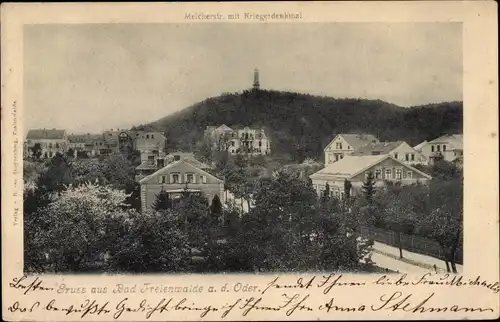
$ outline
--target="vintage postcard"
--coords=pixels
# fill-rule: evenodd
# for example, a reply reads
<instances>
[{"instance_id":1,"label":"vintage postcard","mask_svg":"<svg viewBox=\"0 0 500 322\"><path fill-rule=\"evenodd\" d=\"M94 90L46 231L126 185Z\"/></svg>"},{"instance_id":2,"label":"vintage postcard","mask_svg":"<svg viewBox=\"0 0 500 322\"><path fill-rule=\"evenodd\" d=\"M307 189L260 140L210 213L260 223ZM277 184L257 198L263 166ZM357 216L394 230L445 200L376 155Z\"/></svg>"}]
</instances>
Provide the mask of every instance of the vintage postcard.
<instances>
[{"instance_id":1,"label":"vintage postcard","mask_svg":"<svg viewBox=\"0 0 500 322\"><path fill-rule=\"evenodd\" d=\"M498 97L497 3L493 1L367 2L125 3L1 4L2 130L2 319L10 321L170 321L450 319L488 319L499 318Z\"/></svg>"}]
</instances>

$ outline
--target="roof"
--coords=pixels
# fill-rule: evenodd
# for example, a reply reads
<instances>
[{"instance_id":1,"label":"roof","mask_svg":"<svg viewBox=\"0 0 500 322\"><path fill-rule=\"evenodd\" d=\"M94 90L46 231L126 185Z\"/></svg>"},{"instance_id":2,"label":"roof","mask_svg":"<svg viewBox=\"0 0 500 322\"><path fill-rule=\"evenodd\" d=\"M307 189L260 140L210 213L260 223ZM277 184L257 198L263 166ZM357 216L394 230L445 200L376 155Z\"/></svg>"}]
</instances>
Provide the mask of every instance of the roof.
<instances>
[{"instance_id":1,"label":"roof","mask_svg":"<svg viewBox=\"0 0 500 322\"><path fill-rule=\"evenodd\" d=\"M92 134L88 133L86 134L69 134L68 137L68 141L74 143L91 143L95 140L97 140L102 138L102 134Z\"/></svg>"},{"instance_id":2,"label":"roof","mask_svg":"<svg viewBox=\"0 0 500 322\"><path fill-rule=\"evenodd\" d=\"M215 130L220 131L234 131L231 128L224 124L220 126Z\"/></svg>"},{"instance_id":3,"label":"roof","mask_svg":"<svg viewBox=\"0 0 500 322\"><path fill-rule=\"evenodd\" d=\"M156 165L148 161L143 161L140 165L135 168L137 170L156 170Z\"/></svg>"},{"instance_id":4,"label":"roof","mask_svg":"<svg viewBox=\"0 0 500 322\"><path fill-rule=\"evenodd\" d=\"M385 142L373 143L359 147L350 155L374 155L376 154L381 155L390 153L392 151L405 142L402 141L396 141L392 142Z\"/></svg>"},{"instance_id":5,"label":"roof","mask_svg":"<svg viewBox=\"0 0 500 322\"><path fill-rule=\"evenodd\" d=\"M429 142L430 143L440 143L442 142L451 145L451 150L457 149L458 150L463 150L463 135L461 134L447 134L440 137Z\"/></svg>"},{"instance_id":6,"label":"roof","mask_svg":"<svg viewBox=\"0 0 500 322\"><path fill-rule=\"evenodd\" d=\"M311 179L314 176L332 175L335 176L349 178L354 174L375 164L387 158L387 155L374 155L356 156L348 155L340 160L329 165L317 172L311 175Z\"/></svg>"},{"instance_id":7,"label":"roof","mask_svg":"<svg viewBox=\"0 0 500 322\"><path fill-rule=\"evenodd\" d=\"M379 141L374 135L370 134L339 134L354 148L352 149L356 149L359 147L368 143L377 142Z\"/></svg>"},{"instance_id":8,"label":"roof","mask_svg":"<svg viewBox=\"0 0 500 322\"><path fill-rule=\"evenodd\" d=\"M425 141L422 142L414 147L413 148L418 151L422 151L420 150L429 142L425 140Z\"/></svg>"},{"instance_id":9,"label":"roof","mask_svg":"<svg viewBox=\"0 0 500 322\"><path fill-rule=\"evenodd\" d=\"M196 167L192 164L184 160L178 160L176 161L172 162L167 165L166 166L147 176L143 178L138 182L141 184L146 183L146 181L148 181L152 178L156 176L161 174L167 170L171 169L181 164L185 164L194 169L199 171L205 175L209 176L216 179L217 181L222 182L224 181L207 172L201 169Z\"/></svg>"},{"instance_id":10,"label":"roof","mask_svg":"<svg viewBox=\"0 0 500 322\"><path fill-rule=\"evenodd\" d=\"M66 132L66 130L54 129L33 129L29 131L27 135L27 139L64 139L64 136Z\"/></svg>"},{"instance_id":11,"label":"roof","mask_svg":"<svg viewBox=\"0 0 500 322\"><path fill-rule=\"evenodd\" d=\"M339 134L335 136L325 148L324 150L328 150L327 149L340 135L354 150L364 145L370 143L377 142L379 141L375 136L371 134L366 134L360 133L358 134Z\"/></svg>"},{"instance_id":12,"label":"roof","mask_svg":"<svg viewBox=\"0 0 500 322\"><path fill-rule=\"evenodd\" d=\"M342 178L349 179L355 176L369 168L389 158L405 167L417 172L430 179L432 178L423 172L394 158L388 154L383 155L368 155L358 156L348 155L336 162L331 164L310 176L311 179L319 179L326 176L332 176Z\"/></svg>"},{"instance_id":13,"label":"roof","mask_svg":"<svg viewBox=\"0 0 500 322\"><path fill-rule=\"evenodd\" d=\"M207 169L211 168L210 166L196 159L193 153L189 152L172 152L167 155L166 158L168 160L172 159L176 155L180 156L180 159L190 163L194 166L201 169Z\"/></svg>"}]
</instances>

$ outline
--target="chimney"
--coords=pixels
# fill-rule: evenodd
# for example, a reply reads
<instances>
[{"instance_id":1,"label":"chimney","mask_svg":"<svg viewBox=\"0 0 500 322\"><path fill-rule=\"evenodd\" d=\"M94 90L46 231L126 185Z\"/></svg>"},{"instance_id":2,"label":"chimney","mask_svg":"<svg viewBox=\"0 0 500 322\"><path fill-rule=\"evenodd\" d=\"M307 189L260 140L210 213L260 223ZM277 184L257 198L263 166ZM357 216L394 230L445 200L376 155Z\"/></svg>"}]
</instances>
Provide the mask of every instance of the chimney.
<instances>
[{"instance_id":1,"label":"chimney","mask_svg":"<svg viewBox=\"0 0 500 322\"><path fill-rule=\"evenodd\" d=\"M259 75L259 71L258 69L254 69L254 77L253 88L256 90L260 88Z\"/></svg>"}]
</instances>

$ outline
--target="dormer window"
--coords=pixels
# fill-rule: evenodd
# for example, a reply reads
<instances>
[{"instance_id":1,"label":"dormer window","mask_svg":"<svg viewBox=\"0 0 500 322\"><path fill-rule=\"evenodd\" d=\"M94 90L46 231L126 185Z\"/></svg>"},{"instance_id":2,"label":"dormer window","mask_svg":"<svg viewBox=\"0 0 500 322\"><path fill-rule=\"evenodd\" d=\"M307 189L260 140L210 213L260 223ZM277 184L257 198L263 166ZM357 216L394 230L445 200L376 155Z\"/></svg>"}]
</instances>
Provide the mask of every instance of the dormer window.
<instances>
[{"instance_id":1,"label":"dormer window","mask_svg":"<svg viewBox=\"0 0 500 322\"><path fill-rule=\"evenodd\" d=\"M179 161L180 159L180 155L174 155L174 161Z\"/></svg>"}]
</instances>

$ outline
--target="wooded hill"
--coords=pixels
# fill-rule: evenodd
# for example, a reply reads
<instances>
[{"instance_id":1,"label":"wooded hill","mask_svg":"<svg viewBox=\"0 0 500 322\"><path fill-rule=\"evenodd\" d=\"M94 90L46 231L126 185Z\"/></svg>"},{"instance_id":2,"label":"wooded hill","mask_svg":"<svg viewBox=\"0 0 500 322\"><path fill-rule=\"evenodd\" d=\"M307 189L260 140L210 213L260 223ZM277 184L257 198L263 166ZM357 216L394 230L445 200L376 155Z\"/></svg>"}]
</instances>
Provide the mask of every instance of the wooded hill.
<instances>
[{"instance_id":1,"label":"wooded hill","mask_svg":"<svg viewBox=\"0 0 500 322\"><path fill-rule=\"evenodd\" d=\"M165 132L171 149L193 150L208 125L215 126L225 124L231 127L245 126L264 127L271 139L271 148L274 155L286 156L300 163L306 156L322 160L323 149L337 133L372 133L382 141L404 140L413 146L425 140L431 140L443 134L454 133L462 133L463 119L463 102L450 102L405 108L379 100L355 99L340 99L299 93L265 90L246 90L239 93L227 93L207 99L157 121L137 128L150 128Z\"/></svg>"}]
</instances>

